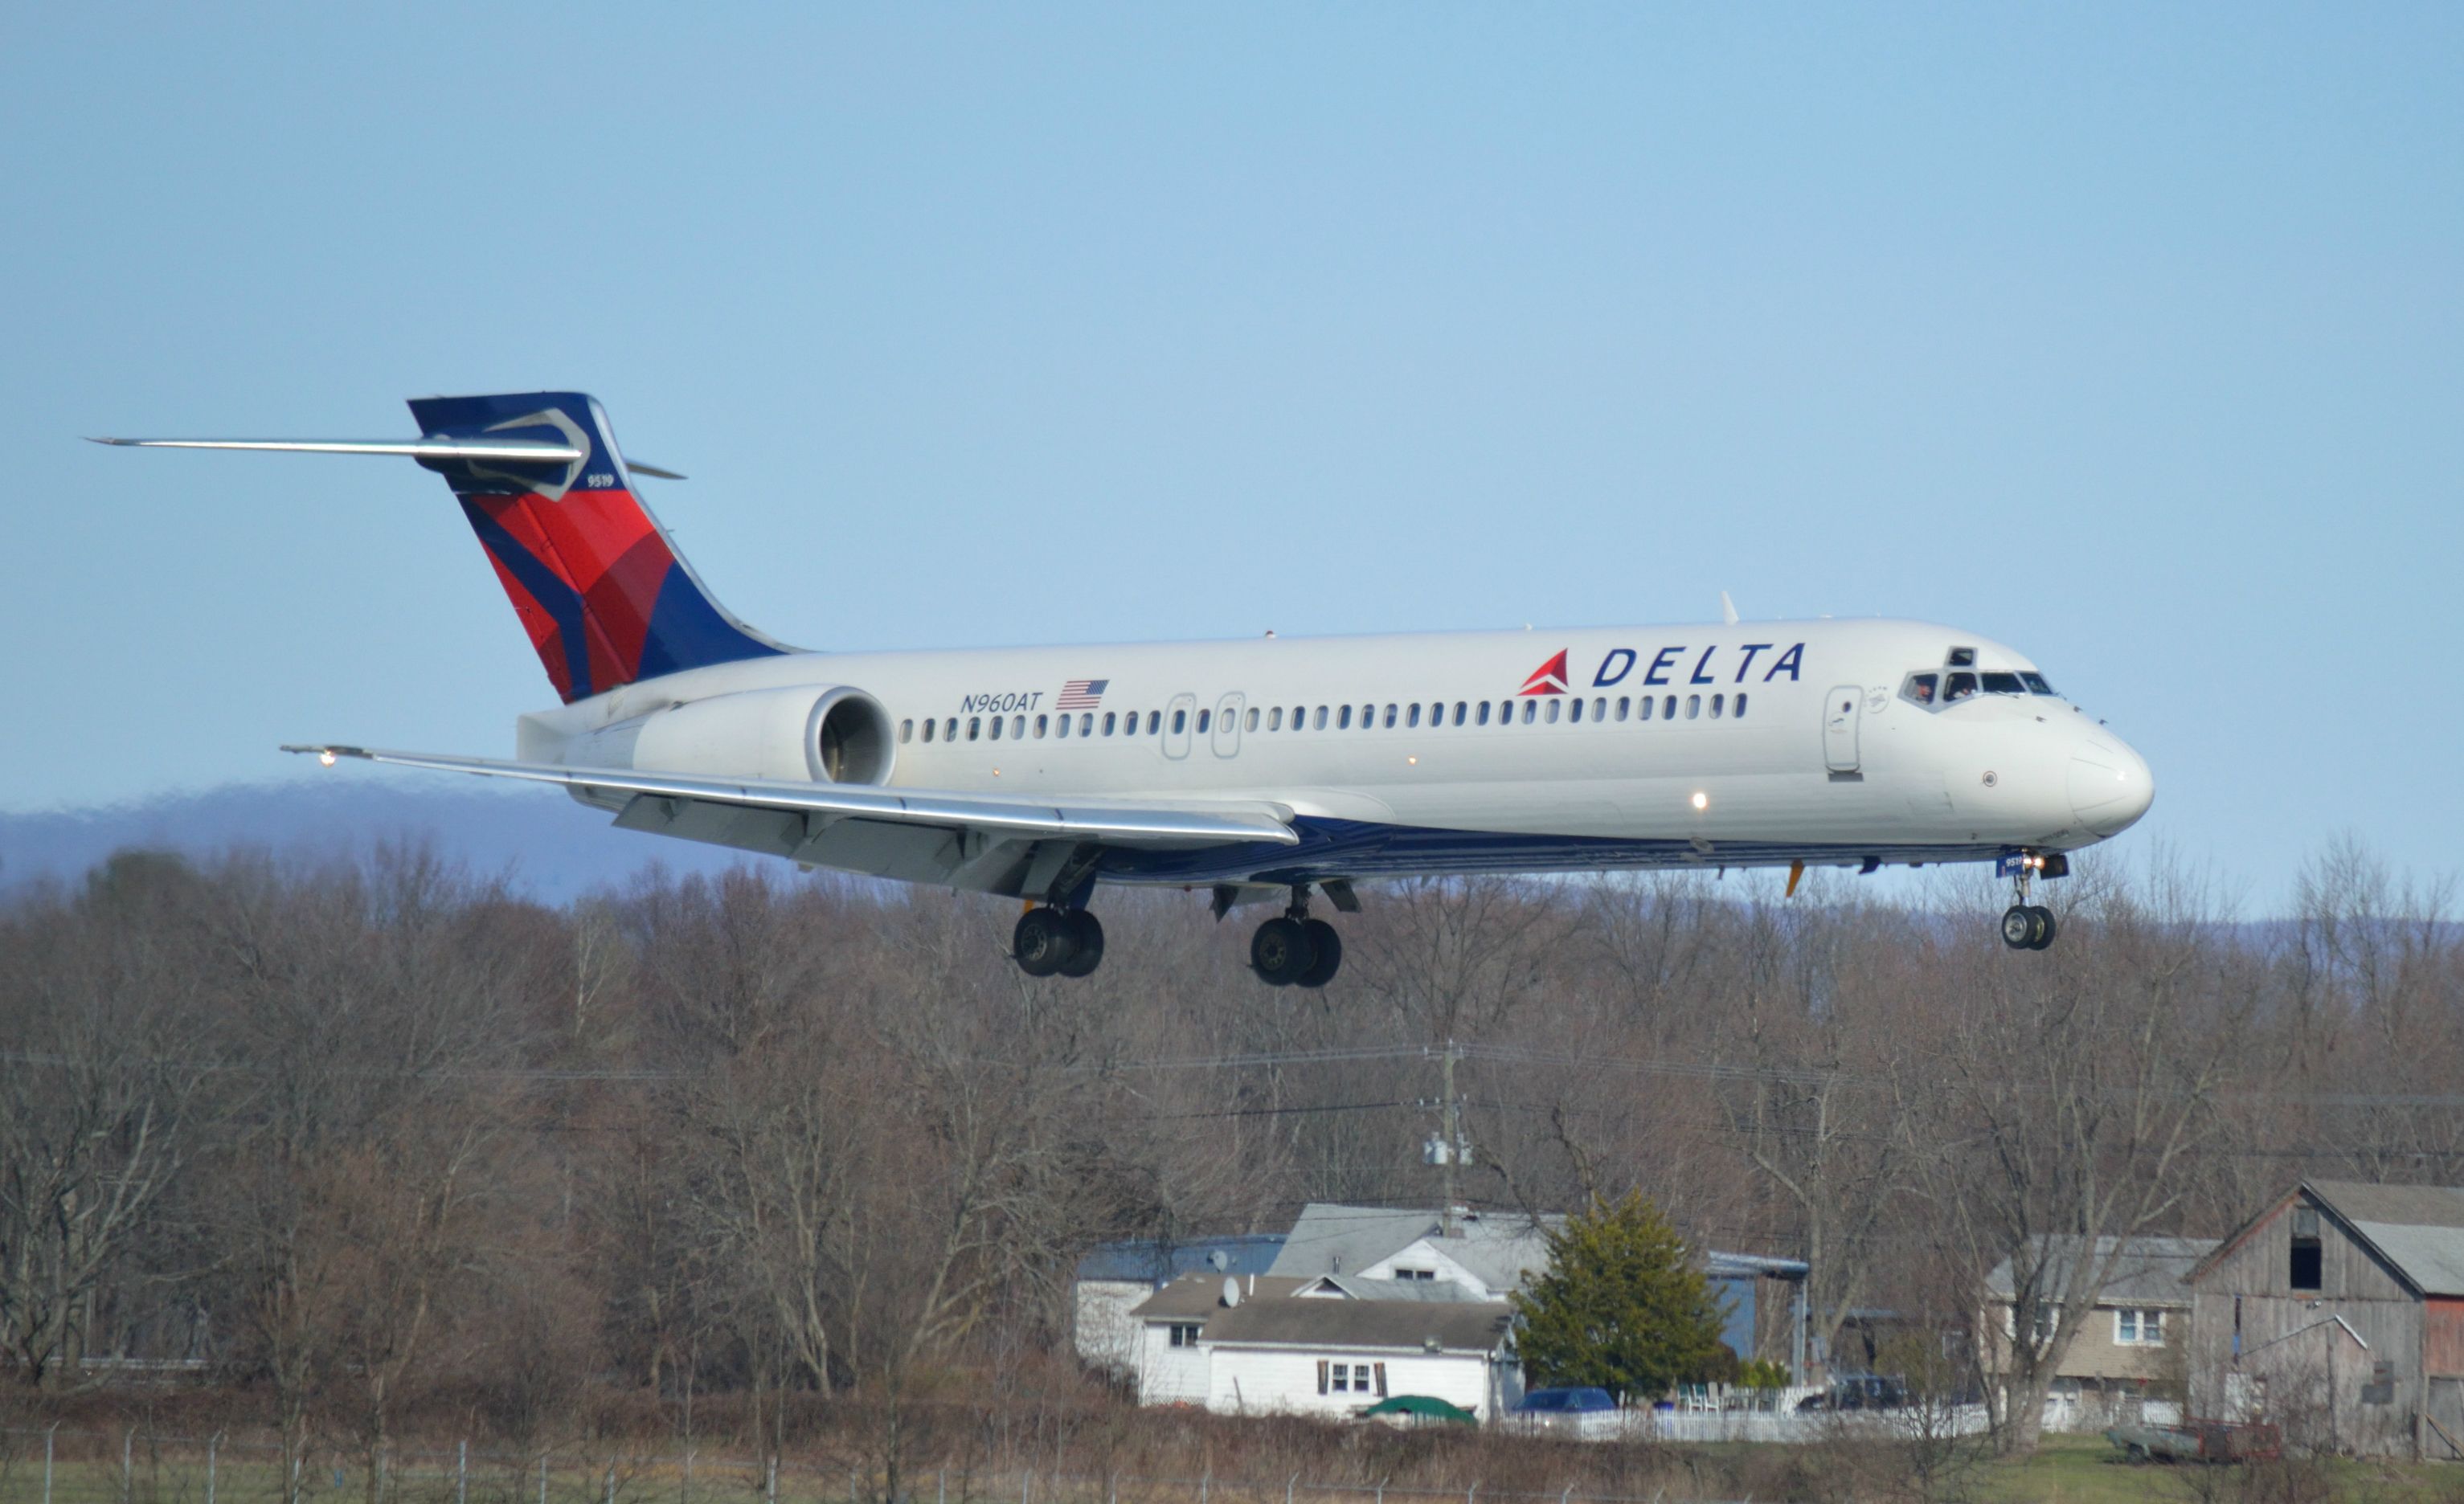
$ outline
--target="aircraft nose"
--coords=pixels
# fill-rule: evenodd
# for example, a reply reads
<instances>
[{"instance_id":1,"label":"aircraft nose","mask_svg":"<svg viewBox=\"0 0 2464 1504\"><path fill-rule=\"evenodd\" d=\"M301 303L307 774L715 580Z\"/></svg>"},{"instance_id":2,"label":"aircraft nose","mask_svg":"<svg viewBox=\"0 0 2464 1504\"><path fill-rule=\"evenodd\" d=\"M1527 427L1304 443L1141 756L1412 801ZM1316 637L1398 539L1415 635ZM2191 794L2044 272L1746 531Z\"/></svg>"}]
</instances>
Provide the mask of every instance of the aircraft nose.
<instances>
[{"instance_id":1,"label":"aircraft nose","mask_svg":"<svg viewBox=\"0 0 2464 1504\"><path fill-rule=\"evenodd\" d=\"M2152 775L2145 759L2116 737L2100 734L2086 738L2074 750L2068 779L2070 796L2076 816L2088 830L2101 837L2113 837L2138 820L2151 805L2153 796Z\"/></svg>"}]
</instances>

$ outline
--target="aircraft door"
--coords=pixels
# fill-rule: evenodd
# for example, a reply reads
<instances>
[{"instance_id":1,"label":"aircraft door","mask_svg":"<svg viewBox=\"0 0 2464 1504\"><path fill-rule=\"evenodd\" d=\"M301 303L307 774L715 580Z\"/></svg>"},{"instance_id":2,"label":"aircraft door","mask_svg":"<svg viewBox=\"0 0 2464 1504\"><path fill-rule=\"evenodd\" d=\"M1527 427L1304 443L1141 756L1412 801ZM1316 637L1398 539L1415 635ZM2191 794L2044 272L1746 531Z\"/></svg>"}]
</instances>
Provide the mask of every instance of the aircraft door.
<instances>
[{"instance_id":1,"label":"aircraft door","mask_svg":"<svg viewBox=\"0 0 2464 1504\"><path fill-rule=\"evenodd\" d=\"M1827 767L1835 774L1858 772L1859 767L1859 706L1863 691L1859 686L1841 686L1832 689L1826 698L1824 709L1824 738Z\"/></svg>"},{"instance_id":2,"label":"aircraft door","mask_svg":"<svg viewBox=\"0 0 2464 1504\"><path fill-rule=\"evenodd\" d=\"M1163 715L1163 752L1168 758L1176 760L1185 759L1190 753L1192 743L1192 728L1196 713L1196 695L1185 692L1173 696Z\"/></svg>"},{"instance_id":3,"label":"aircraft door","mask_svg":"<svg viewBox=\"0 0 2464 1504\"><path fill-rule=\"evenodd\" d=\"M1232 692L1222 696L1215 709L1211 732L1214 754L1221 758L1231 758L1239 752L1243 729L1242 722L1245 701L1243 692Z\"/></svg>"}]
</instances>

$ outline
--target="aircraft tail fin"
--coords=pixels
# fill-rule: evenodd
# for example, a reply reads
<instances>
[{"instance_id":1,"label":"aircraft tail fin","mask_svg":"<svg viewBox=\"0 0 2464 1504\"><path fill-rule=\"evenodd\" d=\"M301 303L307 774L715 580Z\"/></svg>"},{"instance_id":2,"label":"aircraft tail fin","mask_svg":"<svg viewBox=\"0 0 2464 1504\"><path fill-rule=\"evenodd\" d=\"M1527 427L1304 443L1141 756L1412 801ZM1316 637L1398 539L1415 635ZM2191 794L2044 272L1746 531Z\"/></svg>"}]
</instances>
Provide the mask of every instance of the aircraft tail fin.
<instances>
[{"instance_id":1,"label":"aircraft tail fin","mask_svg":"<svg viewBox=\"0 0 2464 1504\"><path fill-rule=\"evenodd\" d=\"M443 475L451 487L559 694L568 703L649 678L690 668L797 651L747 626L721 606L698 579L635 490L634 473L682 479L671 471L625 461L601 405L586 394L538 392L411 400L422 437L409 441L184 440L99 439L112 445L406 456Z\"/></svg>"}]
</instances>

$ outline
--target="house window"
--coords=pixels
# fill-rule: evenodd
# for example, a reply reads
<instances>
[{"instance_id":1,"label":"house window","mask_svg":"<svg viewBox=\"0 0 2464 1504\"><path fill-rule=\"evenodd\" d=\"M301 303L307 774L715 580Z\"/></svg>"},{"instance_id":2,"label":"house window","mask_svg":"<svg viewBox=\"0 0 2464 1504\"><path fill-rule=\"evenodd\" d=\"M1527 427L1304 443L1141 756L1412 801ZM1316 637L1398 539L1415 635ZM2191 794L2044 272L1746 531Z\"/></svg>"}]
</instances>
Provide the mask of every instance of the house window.
<instances>
[{"instance_id":1,"label":"house window","mask_svg":"<svg viewBox=\"0 0 2464 1504\"><path fill-rule=\"evenodd\" d=\"M1199 1343L1199 1325L1176 1323L1169 1326L1169 1345L1176 1348L1196 1347Z\"/></svg>"},{"instance_id":2,"label":"house window","mask_svg":"<svg viewBox=\"0 0 2464 1504\"><path fill-rule=\"evenodd\" d=\"M2322 1289L2322 1246L2320 1230L2320 1213L2316 1207L2299 1207L2293 1210L2289 1256L2290 1288L2295 1292L2317 1293Z\"/></svg>"},{"instance_id":3,"label":"house window","mask_svg":"<svg viewBox=\"0 0 2464 1504\"><path fill-rule=\"evenodd\" d=\"M2162 1345L2165 1340L2163 1310L2123 1308L2115 1312L2115 1341L2118 1345Z\"/></svg>"},{"instance_id":4,"label":"house window","mask_svg":"<svg viewBox=\"0 0 2464 1504\"><path fill-rule=\"evenodd\" d=\"M1392 1271L1390 1277L1395 1280L1409 1280L1433 1281L1436 1277L1434 1269L1420 1269L1397 1268Z\"/></svg>"}]
</instances>

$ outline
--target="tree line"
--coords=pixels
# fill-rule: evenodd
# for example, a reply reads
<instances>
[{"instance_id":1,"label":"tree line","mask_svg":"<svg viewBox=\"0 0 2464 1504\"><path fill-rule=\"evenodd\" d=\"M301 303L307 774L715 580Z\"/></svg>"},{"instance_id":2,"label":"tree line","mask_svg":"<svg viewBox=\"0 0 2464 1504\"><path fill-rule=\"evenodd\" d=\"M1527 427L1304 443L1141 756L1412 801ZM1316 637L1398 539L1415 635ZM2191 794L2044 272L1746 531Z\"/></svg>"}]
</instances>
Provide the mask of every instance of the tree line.
<instances>
[{"instance_id":1,"label":"tree line","mask_svg":"<svg viewBox=\"0 0 2464 1504\"><path fill-rule=\"evenodd\" d=\"M1856 1366L1851 1312L1884 1306L1958 1332L1977 1320L1983 1272L2013 1255L2021 1318L2004 1394L2009 1447L2028 1449L2046 1387L2107 1270L2035 1266L2039 1233L2219 1233L2302 1174L2455 1183L2464 1173L2464 946L2446 887L2408 884L2349 842L2306 862L2289 914L2246 922L2193 874L2083 872L2050 887L2063 939L2047 952L2007 952L1991 928L1991 885L1950 874L1917 901L1881 902L1851 877L1815 875L1795 897L1745 874L1387 883L1346 922L1347 970L1324 992L1263 988L1245 970L1245 926L1214 923L1196 896L1106 891L1107 965L1085 982L1025 979L1002 956L1014 909L979 899L750 865L718 878L649 876L565 907L544 906L414 846L321 863L124 852L77 885L20 891L0 912L0 1355L27 1388L56 1393L106 1381L119 1360L190 1361L250 1394L289 1449L339 1434L375 1457L439 1394L508 1438L553 1432L589 1394L716 1395L779 1429L796 1396L891 1398L1067 1352L1073 1263L1096 1240L1280 1230L1306 1200L1431 1206L1441 1183L1421 1156L1447 1052L1474 1152L1458 1192L1480 1208L1551 1211L1642 1193L1695 1245L1807 1258L1815 1341Z\"/></svg>"}]
</instances>

